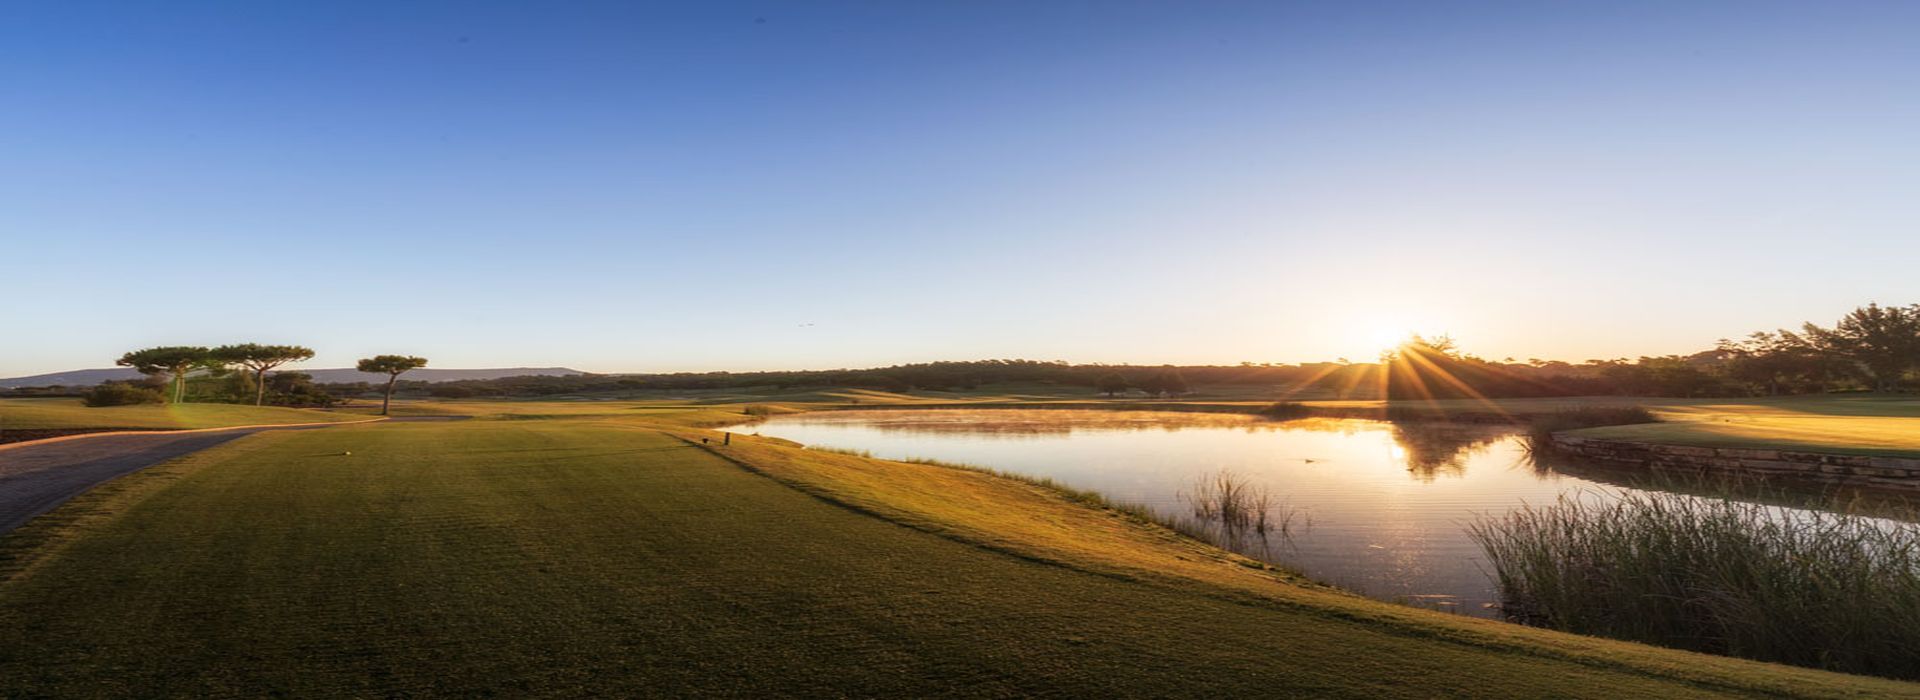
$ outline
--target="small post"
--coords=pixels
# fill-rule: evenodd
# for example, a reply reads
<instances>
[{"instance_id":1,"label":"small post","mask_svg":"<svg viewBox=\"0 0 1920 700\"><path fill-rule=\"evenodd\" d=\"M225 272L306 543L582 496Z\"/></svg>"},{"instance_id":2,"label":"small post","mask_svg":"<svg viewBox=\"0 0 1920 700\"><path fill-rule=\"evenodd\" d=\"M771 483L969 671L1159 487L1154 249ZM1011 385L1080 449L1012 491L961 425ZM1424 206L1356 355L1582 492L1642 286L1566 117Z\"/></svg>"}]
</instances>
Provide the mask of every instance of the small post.
<instances>
[{"instance_id":1,"label":"small post","mask_svg":"<svg viewBox=\"0 0 1920 700\"><path fill-rule=\"evenodd\" d=\"M731 439L731 432L723 432L723 446L730 445Z\"/></svg>"}]
</instances>

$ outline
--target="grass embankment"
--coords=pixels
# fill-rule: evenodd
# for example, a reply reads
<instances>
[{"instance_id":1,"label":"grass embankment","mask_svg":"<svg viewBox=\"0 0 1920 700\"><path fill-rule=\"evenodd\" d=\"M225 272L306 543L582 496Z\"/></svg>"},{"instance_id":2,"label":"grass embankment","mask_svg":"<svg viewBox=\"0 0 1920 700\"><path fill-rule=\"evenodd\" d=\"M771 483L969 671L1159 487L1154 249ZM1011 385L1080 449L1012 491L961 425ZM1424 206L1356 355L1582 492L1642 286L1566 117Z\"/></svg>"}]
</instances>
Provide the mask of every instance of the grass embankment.
<instances>
[{"instance_id":1,"label":"grass embankment","mask_svg":"<svg viewBox=\"0 0 1920 700\"><path fill-rule=\"evenodd\" d=\"M87 407L77 398L30 398L26 399L0 399L0 430L143 429L154 430L211 428L246 425L311 423L364 420L367 416L294 408L225 404L203 404L199 403L102 407Z\"/></svg>"},{"instance_id":2,"label":"grass embankment","mask_svg":"<svg viewBox=\"0 0 1920 700\"><path fill-rule=\"evenodd\" d=\"M97 489L0 541L0 674L12 694L272 695L521 694L964 694L1434 696L1680 696L1713 694L1920 695L1920 687L1690 654L1429 613L1304 586L1114 512L1088 508L1044 488L974 472L813 452L742 437L720 457L635 420L595 418L390 424L255 435Z\"/></svg>"}]
</instances>

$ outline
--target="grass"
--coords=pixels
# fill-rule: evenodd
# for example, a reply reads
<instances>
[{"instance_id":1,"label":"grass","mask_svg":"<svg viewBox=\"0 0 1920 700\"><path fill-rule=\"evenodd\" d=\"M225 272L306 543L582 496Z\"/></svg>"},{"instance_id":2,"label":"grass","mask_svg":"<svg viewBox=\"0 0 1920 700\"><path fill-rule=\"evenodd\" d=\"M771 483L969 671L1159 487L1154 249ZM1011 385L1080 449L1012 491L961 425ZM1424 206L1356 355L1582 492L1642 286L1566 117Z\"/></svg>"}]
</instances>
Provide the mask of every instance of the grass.
<instances>
[{"instance_id":1,"label":"grass","mask_svg":"<svg viewBox=\"0 0 1920 700\"><path fill-rule=\"evenodd\" d=\"M13 398L0 400L0 430L129 429L194 429L243 425L308 423L364 420L364 416L306 409L226 404L203 404L199 403L102 407L87 407L77 398Z\"/></svg>"},{"instance_id":2,"label":"grass","mask_svg":"<svg viewBox=\"0 0 1920 700\"><path fill-rule=\"evenodd\" d=\"M1701 497L1652 491L1622 493L1618 500L1600 500L1594 494L1561 497L1556 504L1481 520L1470 527L1498 574L1507 613L1520 621L1569 631L1841 671L1920 679L1920 524L1876 520L1837 512L1796 510L1722 497Z\"/></svg>"},{"instance_id":3,"label":"grass","mask_svg":"<svg viewBox=\"0 0 1920 700\"><path fill-rule=\"evenodd\" d=\"M1110 510L1087 507L1049 489L978 472L803 450L778 441L737 437L728 449L687 444L644 416L385 424L254 435L96 489L0 541L0 672L10 695L930 695L1294 695L1372 697L1491 696L1917 695L1917 686L1677 652L1414 610L1314 587Z\"/></svg>"},{"instance_id":4,"label":"grass","mask_svg":"<svg viewBox=\"0 0 1920 700\"><path fill-rule=\"evenodd\" d=\"M1760 401L1703 403L1681 406L1649 406L1667 422L1656 424L1610 427L1581 431L1580 436L1599 439L1717 447L1784 449L1832 453L1920 456L1920 401L1910 397L1876 397L1842 396Z\"/></svg>"}]
</instances>

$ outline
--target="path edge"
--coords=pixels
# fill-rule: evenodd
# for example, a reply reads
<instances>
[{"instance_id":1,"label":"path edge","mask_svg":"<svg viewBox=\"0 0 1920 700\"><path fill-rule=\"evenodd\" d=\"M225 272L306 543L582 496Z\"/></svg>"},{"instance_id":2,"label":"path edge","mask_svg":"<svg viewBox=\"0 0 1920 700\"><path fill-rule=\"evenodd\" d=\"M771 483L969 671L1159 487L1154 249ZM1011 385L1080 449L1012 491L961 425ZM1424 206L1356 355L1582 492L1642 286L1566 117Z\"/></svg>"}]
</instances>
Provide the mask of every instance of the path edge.
<instances>
[{"instance_id":1,"label":"path edge","mask_svg":"<svg viewBox=\"0 0 1920 700\"><path fill-rule=\"evenodd\" d=\"M382 416L363 420L299 423L243 425L196 429L170 430L129 430L86 433L10 443L0 444L0 452L18 448L44 445L62 442L101 437L133 435L151 435L155 434L174 435L238 430L351 425L391 420L389 416Z\"/></svg>"}]
</instances>

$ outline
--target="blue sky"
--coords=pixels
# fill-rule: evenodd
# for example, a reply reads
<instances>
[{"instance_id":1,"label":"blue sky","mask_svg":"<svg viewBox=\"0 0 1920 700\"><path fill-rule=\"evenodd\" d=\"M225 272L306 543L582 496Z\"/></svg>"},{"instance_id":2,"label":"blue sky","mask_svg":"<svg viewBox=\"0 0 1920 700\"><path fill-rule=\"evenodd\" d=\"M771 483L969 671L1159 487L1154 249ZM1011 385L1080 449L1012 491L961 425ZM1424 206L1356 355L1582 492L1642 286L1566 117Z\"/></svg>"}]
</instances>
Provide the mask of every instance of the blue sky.
<instances>
[{"instance_id":1,"label":"blue sky","mask_svg":"<svg viewBox=\"0 0 1920 700\"><path fill-rule=\"evenodd\" d=\"M1399 332L1448 332L1482 355L1572 359L1686 352L1747 331L1833 319L1859 303L1920 300L1920 3L702 3L680 6L627 3L46 3L0 7L0 290L0 376L101 366L136 346L254 341L309 344L321 368L382 351L426 355L439 367L561 365L606 372L859 366L994 357L1152 363L1366 359Z\"/></svg>"}]
</instances>

